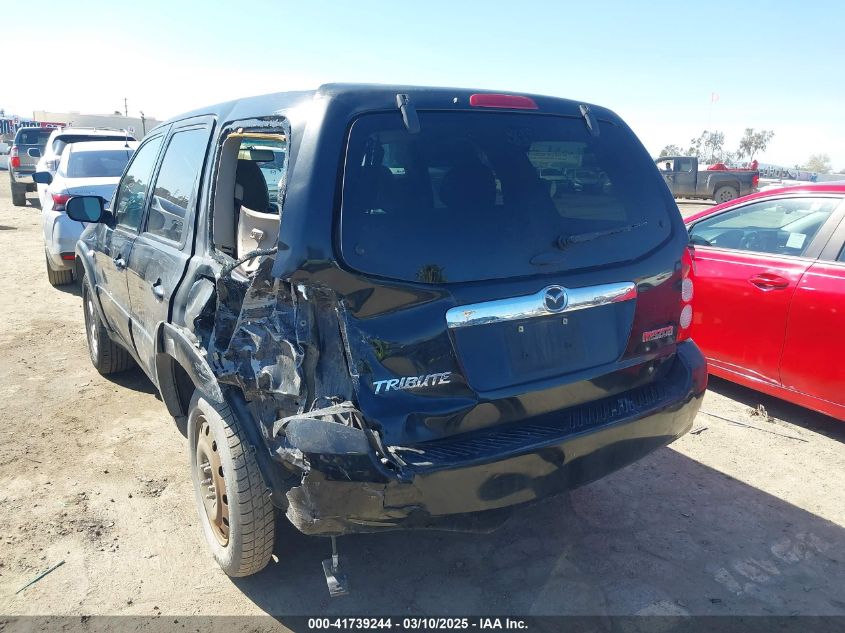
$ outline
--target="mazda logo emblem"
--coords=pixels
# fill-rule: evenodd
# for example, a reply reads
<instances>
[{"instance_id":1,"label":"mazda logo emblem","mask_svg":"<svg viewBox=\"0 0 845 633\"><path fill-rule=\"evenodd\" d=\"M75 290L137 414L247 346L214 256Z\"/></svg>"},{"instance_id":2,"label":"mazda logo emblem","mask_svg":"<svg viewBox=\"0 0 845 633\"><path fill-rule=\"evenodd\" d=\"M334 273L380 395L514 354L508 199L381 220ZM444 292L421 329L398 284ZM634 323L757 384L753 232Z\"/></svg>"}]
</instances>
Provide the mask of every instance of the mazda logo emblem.
<instances>
[{"instance_id":1,"label":"mazda logo emblem","mask_svg":"<svg viewBox=\"0 0 845 633\"><path fill-rule=\"evenodd\" d=\"M568 299L567 294L565 289L559 286L550 286L545 291L543 301L546 310L556 313L562 311L567 307Z\"/></svg>"}]
</instances>

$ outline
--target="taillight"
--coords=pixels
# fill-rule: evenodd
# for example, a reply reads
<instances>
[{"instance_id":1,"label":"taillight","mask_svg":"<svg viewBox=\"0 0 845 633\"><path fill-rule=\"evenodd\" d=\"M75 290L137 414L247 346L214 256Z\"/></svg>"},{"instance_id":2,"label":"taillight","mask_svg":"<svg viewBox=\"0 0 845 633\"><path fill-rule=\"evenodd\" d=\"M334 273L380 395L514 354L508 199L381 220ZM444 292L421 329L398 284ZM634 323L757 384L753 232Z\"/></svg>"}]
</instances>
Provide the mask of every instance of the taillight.
<instances>
[{"instance_id":1,"label":"taillight","mask_svg":"<svg viewBox=\"0 0 845 633\"><path fill-rule=\"evenodd\" d=\"M18 150L18 146L12 146L10 153L10 166L13 168L20 168L20 159Z\"/></svg>"},{"instance_id":2,"label":"taillight","mask_svg":"<svg viewBox=\"0 0 845 633\"><path fill-rule=\"evenodd\" d=\"M681 263L681 298L679 312L679 324L678 333L676 337L677 342L689 339L691 335L691 328L693 317L694 280L695 274L694 249L690 244L685 250L682 256Z\"/></svg>"},{"instance_id":3,"label":"taillight","mask_svg":"<svg viewBox=\"0 0 845 633\"><path fill-rule=\"evenodd\" d=\"M62 193L52 193L53 205L53 211L64 211L66 202L70 199L70 195Z\"/></svg>"},{"instance_id":4,"label":"taillight","mask_svg":"<svg viewBox=\"0 0 845 633\"><path fill-rule=\"evenodd\" d=\"M757 173L753 175L752 180L752 186L757 189L759 182L759 173Z\"/></svg>"},{"instance_id":5,"label":"taillight","mask_svg":"<svg viewBox=\"0 0 845 633\"><path fill-rule=\"evenodd\" d=\"M502 108L513 109L538 109L536 102L529 97L518 95L484 93L471 95L469 102L471 106L476 107Z\"/></svg>"}]
</instances>

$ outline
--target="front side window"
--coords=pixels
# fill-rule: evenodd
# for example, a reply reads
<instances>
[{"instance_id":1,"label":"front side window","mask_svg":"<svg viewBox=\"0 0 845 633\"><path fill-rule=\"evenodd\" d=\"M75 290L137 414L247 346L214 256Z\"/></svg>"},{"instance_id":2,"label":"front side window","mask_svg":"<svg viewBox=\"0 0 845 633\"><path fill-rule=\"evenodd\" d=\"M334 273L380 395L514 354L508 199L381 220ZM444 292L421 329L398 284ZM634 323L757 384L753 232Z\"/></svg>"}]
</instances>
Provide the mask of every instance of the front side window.
<instances>
[{"instance_id":1,"label":"front side window","mask_svg":"<svg viewBox=\"0 0 845 633\"><path fill-rule=\"evenodd\" d=\"M114 209L116 224L134 230L138 229L141 221L150 181L162 140L161 136L150 140L142 145L137 151L124 176L121 180L116 193Z\"/></svg>"},{"instance_id":2,"label":"front side window","mask_svg":"<svg viewBox=\"0 0 845 633\"><path fill-rule=\"evenodd\" d=\"M359 117L352 126L348 144L341 203L341 250L344 263L361 272L402 280L435 283L462 282L561 272L631 260L651 251L670 236L672 209L652 161L628 130L602 121L600 137L591 136L582 118L513 113L419 112L420 132L412 134L406 129L399 114L372 114Z\"/></svg>"},{"instance_id":3,"label":"front side window","mask_svg":"<svg viewBox=\"0 0 845 633\"><path fill-rule=\"evenodd\" d=\"M145 231L175 242L181 242L185 228L185 220L197 178L202 167L208 139L208 131L205 127L175 133L167 146L156 181Z\"/></svg>"},{"instance_id":4,"label":"front side window","mask_svg":"<svg viewBox=\"0 0 845 633\"><path fill-rule=\"evenodd\" d=\"M830 216L839 203L837 199L821 198L791 198L768 200L745 205L703 220L695 224L690 231L691 242L696 245L715 247L770 254L800 256L804 254L813 238Z\"/></svg>"}]
</instances>

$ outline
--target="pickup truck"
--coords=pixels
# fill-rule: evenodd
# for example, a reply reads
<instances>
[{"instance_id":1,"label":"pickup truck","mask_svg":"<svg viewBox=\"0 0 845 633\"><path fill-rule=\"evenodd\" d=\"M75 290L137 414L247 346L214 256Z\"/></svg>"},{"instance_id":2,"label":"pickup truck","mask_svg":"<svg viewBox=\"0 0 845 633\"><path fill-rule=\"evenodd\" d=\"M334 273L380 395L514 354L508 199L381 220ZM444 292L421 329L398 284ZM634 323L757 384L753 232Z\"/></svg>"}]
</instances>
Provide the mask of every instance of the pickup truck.
<instances>
[{"instance_id":1,"label":"pickup truck","mask_svg":"<svg viewBox=\"0 0 845 633\"><path fill-rule=\"evenodd\" d=\"M676 157L662 157L655 160L666 184L674 197L711 199L721 203L754 192L759 182L759 171L747 169L721 170L699 170L697 157Z\"/></svg>"},{"instance_id":2,"label":"pickup truck","mask_svg":"<svg viewBox=\"0 0 845 633\"><path fill-rule=\"evenodd\" d=\"M684 224L650 157L629 128L608 109L556 98L439 88L330 85L315 90L247 98L182 115L151 130L133 156L108 207L100 196L73 196L66 204L68 218L89 223L76 246L89 351L94 367L104 375L139 364L157 387L168 410L187 435L195 499L207 545L225 572L236 577L256 573L271 560L278 513L307 535L329 537L402 528L490 529L524 504L563 492L619 469L687 433L699 408L707 377L704 358L690 337L694 272ZM578 185L555 191L539 166L577 172ZM322 566L332 596L344 592L334 548ZM276 153L281 165L268 184L265 165Z\"/></svg>"}]
</instances>

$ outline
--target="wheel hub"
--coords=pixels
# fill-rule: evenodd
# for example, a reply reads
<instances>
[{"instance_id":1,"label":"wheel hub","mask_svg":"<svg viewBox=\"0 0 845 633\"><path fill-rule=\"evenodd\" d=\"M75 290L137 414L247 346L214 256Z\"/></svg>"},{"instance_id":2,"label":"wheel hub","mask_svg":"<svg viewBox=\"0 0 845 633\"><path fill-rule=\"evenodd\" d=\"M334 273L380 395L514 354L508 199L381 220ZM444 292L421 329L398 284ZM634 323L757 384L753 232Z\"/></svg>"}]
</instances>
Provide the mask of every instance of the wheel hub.
<instances>
[{"instance_id":1,"label":"wheel hub","mask_svg":"<svg viewBox=\"0 0 845 633\"><path fill-rule=\"evenodd\" d=\"M195 475L200 483L200 491L206 515L215 537L221 545L226 546L229 539L229 509L226 491L224 473L216 440L206 419L200 415L196 423L198 427L196 447Z\"/></svg>"}]
</instances>

